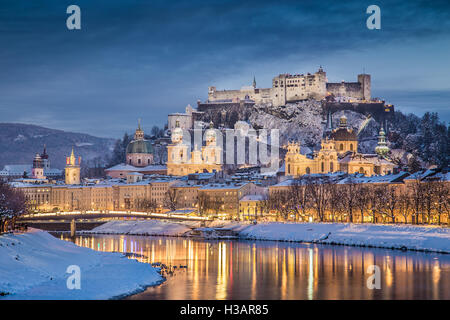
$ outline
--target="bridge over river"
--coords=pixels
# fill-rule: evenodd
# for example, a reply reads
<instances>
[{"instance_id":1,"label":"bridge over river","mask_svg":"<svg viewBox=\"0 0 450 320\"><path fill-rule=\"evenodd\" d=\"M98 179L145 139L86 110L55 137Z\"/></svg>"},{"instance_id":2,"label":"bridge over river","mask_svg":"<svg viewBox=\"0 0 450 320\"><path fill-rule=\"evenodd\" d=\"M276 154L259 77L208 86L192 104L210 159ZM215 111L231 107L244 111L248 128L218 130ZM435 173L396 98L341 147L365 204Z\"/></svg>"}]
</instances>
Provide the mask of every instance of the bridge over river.
<instances>
[{"instance_id":1,"label":"bridge over river","mask_svg":"<svg viewBox=\"0 0 450 320\"><path fill-rule=\"evenodd\" d=\"M39 213L27 214L20 217L17 223L23 223L29 226L41 229L53 231L65 231L71 229L71 224L75 223L78 230L90 230L110 220L145 219L156 219L178 221L194 221L203 222L202 225L204 225L212 219L206 217L192 216L186 214L172 213L157 213L147 212L125 211L74 211L70 212L61 212Z\"/></svg>"}]
</instances>

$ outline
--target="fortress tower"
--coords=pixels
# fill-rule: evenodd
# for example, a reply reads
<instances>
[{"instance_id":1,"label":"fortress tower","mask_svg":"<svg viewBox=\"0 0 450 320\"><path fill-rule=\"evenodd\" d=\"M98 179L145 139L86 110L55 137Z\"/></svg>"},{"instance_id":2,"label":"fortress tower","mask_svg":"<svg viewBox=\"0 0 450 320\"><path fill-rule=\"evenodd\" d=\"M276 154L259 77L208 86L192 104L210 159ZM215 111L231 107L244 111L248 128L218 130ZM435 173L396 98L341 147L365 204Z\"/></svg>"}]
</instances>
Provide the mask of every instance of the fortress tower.
<instances>
[{"instance_id":1,"label":"fortress tower","mask_svg":"<svg viewBox=\"0 0 450 320\"><path fill-rule=\"evenodd\" d=\"M361 88L363 97L363 99L367 101L371 100L371 76L368 74L359 74L357 78L359 83L361 84Z\"/></svg>"},{"instance_id":2,"label":"fortress tower","mask_svg":"<svg viewBox=\"0 0 450 320\"><path fill-rule=\"evenodd\" d=\"M70 157L66 157L65 177L65 183L69 185L79 185L81 180L80 177L80 173L81 157L79 157L77 162L76 156L75 158L73 147L72 150Z\"/></svg>"}]
</instances>

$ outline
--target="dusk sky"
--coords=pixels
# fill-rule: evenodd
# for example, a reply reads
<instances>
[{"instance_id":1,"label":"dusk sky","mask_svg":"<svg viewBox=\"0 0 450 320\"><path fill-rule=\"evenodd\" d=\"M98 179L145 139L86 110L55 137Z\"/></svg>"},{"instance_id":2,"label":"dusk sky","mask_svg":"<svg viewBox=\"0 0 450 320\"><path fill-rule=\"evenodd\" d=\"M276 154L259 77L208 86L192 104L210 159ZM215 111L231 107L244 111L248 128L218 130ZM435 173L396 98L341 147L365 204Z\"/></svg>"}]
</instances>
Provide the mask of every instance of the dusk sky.
<instances>
[{"instance_id":1,"label":"dusk sky","mask_svg":"<svg viewBox=\"0 0 450 320\"><path fill-rule=\"evenodd\" d=\"M164 126L169 112L183 112L187 103L195 107L198 99L206 100L208 85L214 85L219 89L237 89L244 85L250 85L255 75L258 87L270 87L273 76L283 73L313 73L322 65L330 82L355 81L358 73L366 72L372 75L372 96L384 98L401 110L421 115L426 111L436 111L444 121L450 121L450 4L449 0L417 1L262 1L200 1L78 0L1 0L0 8L0 122L19 122L107 137L121 137L125 131L133 132L139 117L148 132L153 125ZM81 7L81 30L68 30L66 26L66 9L71 3ZM369 30L366 26L366 9L371 3L381 7L381 30Z\"/></svg>"}]
</instances>

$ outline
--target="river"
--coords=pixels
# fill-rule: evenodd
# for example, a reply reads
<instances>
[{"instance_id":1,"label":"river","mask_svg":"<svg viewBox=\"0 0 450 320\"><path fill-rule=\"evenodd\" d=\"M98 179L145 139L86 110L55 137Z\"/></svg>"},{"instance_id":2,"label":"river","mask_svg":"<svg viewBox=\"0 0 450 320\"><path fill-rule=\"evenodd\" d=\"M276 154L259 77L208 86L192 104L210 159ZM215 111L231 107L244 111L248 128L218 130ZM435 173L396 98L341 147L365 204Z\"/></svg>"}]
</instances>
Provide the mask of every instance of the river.
<instances>
[{"instance_id":1,"label":"river","mask_svg":"<svg viewBox=\"0 0 450 320\"><path fill-rule=\"evenodd\" d=\"M265 241L210 241L185 238L107 235L78 235L74 240L64 233L56 236L65 240L74 241L77 245L101 251L126 253L130 257L146 263L160 262L168 266L177 266L172 275L167 273L167 281L158 286L147 288L144 292L128 297L127 299L266 299L274 300L283 299L450 299L450 255L408 251L340 246ZM368 279L372 274L366 271L372 265L378 266L380 271L380 289L369 289L367 285Z\"/></svg>"}]
</instances>

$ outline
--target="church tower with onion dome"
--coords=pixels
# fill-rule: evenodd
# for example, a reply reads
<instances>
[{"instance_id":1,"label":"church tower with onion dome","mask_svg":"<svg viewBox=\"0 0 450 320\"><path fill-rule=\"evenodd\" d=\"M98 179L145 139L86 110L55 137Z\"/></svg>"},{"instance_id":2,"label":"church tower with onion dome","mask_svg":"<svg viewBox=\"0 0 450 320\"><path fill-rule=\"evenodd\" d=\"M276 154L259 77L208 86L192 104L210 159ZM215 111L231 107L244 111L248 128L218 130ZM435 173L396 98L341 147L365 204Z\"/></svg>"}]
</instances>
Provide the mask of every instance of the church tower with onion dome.
<instances>
[{"instance_id":1,"label":"church tower with onion dome","mask_svg":"<svg viewBox=\"0 0 450 320\"><path fill-rule=\"evenodd\" d=\"M375 149L375 151L379 156L384 157L388 154L390 150L386 142L385 132L383 126L381 125L378 138L378 143Z\"/></svg>"}]
</instances>

